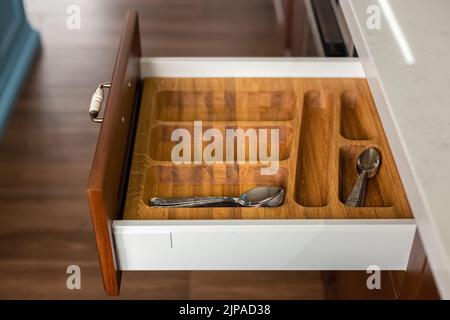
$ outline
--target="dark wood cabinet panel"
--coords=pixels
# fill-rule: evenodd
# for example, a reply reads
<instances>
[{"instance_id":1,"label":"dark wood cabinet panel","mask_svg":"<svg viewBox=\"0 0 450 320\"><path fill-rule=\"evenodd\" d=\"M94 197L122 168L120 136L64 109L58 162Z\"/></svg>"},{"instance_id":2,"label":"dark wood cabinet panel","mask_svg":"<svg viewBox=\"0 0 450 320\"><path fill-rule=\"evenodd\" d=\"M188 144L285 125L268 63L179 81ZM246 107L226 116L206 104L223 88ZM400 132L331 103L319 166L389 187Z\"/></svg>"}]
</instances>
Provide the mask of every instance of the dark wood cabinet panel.
<instances>
[{"instance_id":1,"label":"dark wood cabinet panel","mask_svg":"<svg viewBox=\"0 0 450 320\"><path fill-rule=\"evenodd\" d=\"M422 242L418 233L416 235L408 265L408 268L405 276L405 280L401 289L400 299L407 300L414 300L418 299L423 300L432 300L439 299L439 296L435 282L428 262Z\"/></svg>"},{"instance_id":2,"label":"dark wood cabinet panel","mask_svg":"<svg viewBox=\"0 0 450 320\"><path fill-rule=\"evenodd\" d=\"M381 271L381 289L368 290L366 282L370 275L363 271L327 271L322 274L326 297L329 299L386 299L390 300L394 299L407 300L435 300L440 298L437 289L420 237L417 232L414 242L408 265L406 272L396 271Z\"/></svg>"},{"instance_id":3,"label":"dark wood cabinet panel","mask_svg":"<svg viewBox=\"0 0 450 320\"><path fill-rule=\"evenodd\" d=\"M353 56L354 52L354 48L352 38L341 9L339 3L333 0L283 0L282 8L284 12L284 32L286 52L292 56L315 56L340 57Z\"/></svg>"},{"instance_id":4,"label":"dark wood cabinet panel","mask_svg":"<svg viewBox=\"0 0 450 320\"><path fill-rule=\"evenodd\" d=\"M381 272L381 285L380 289L375 289L369 290L367 287L367 280L370 275L363 271L329 271L327 272L323 272L323 278L325 289L325 294L328 299L332 299L347 300L347 299L364 300L377 299L375 300L386 299L387 300L396 299L398 294L393 286L391 273L387 271L385 272Z\"/></svg>"},{"instance_id":5,"label":"dark wood cabinet panel","mask_svg":"<svg viewBox=\"0 0 450 320\"><path fill-rule=\"evenodd\" d=\"M311 23L308 18L307 11L304 0L283 0L283 7L285 19L285 47L287 52L292 56L318 56L323 55L317 50L317 46L312 31Z\"/></svg>"}]
</instances>

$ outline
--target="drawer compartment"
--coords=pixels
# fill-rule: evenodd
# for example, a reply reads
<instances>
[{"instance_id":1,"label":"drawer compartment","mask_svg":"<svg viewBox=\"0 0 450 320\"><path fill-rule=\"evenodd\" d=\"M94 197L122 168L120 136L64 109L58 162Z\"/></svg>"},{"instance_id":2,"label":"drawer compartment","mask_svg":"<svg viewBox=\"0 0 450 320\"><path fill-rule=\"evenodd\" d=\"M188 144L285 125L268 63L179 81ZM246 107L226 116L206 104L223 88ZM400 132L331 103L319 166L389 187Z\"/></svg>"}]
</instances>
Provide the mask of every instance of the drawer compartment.
<instances>
[{"instance_id":1,"label":"drawer compartment","mask_svg":"<svg viewBox=\"0 0 450 320\"><path fill-rule=\"evenodd\" d=\"M298 151L298 157L296 167L296 175L294 197L298 204L305 207L326 207L329 203L330 185L331 171L330 162L333 146L333 127L334 123L333 115L334 109L332 97L330 94L318 91L310 91L305 94L302 115L302 122L299 139ZM320 142L318 142L318 137L320 137Z\"/></svg>"},{"instance_id":2,"label":"drawer compartment","mask_svg":"<svg viewBox=\"0 0 450 320\"><path fill-rule=\"evenodd\" d=\"M258 133L262 132L267 132L268 144L265 151L270 153L271 147L271 136L273 131L277 130L279 138L279 149L278 147L279 160L286 160L290 155L292 139L292 129L286 124L262 126L256 122L253 124L245 122L241 126L236 122L216 123L195 121L187 124L182 123L166 125L155 125L151 130L149 137L149 156L154 160L172 162L172 156L178 156L182 159L194 163L196 155L201 162L206 161L205 154L210 155L210 151L206 149L211 143L211 139L202 138L203 141L196 143L194 139L197 131L200 135L205 135L210 129L215 130L222 138L221 144L223 148L214 152L210 157L217 162L225 162L230 160L233 162L249 162L251 154L255 154L255 160L257 161L261 159L258 142ZM187 133L188 141L181 141L188 146L182 149L189 152L187 156L180 153L176 147L180 142L177 131L181 134ZM233 144L231 144L225 139L232 134L234 135ZM232 152L232 157L227 157L227 148L231 148ZM242 137L242 144L236 141ZM240 151L237 147L241 147Z\"/></svg>"},{"instance_id":3,"label":"drawer compartment","mask_svg":"<svg viewBox=\"0 0 450 320\"><path fill-rule=\"evenodd\" d=\"M371 120L377 116L369 106L371 103L371 96L366 93L361 92L357 94L354 92L343 92L341 95L341 99L340 132L343 137L350 140L369 140L377 136L376 128L373 124Z\"/></svg>"},{"instance_id":4,"label":"drawer compartment","mask_svg":"<svg viewBox=\"0 0 450 320\"><path fill-rule=\"evenodd\" d=\"M396 201L396 192L392 188L393 182L391 170L392 166L388 163L391 159L386 158L381 150L380 151L383 163L375 177L371 179L367 185L365 204L366 207L391 207ZM339 193L341 202L344 203L350 193L354 183L357 179L356 164L356 159L365 147L364 145L354 145L350 146L347 146L340 149L340 157L339 161L340 169L339 175L340 185Z\"/></svg>"},{"instance_id":5,"label":"drawer compartment","mask_svg":"<svg viewBox=\"0 0 450 320\"><path fill-rule=\"evenodd\" d=\"M180 84L179 90L165 90L157 93L155 97L155 118L162 121L231 121L235 120L244 121L284 121L291 120L294 116L296 100L293 92L286 91L282 90L278 91L258 91L260 92L227 90L218 92L211 89L207 91L199 91L198 87L194 87L184 86ZM214 86L205 81L205 90ZM238 104L240 109L235 109Z\"/></svg>"}]
</instances>

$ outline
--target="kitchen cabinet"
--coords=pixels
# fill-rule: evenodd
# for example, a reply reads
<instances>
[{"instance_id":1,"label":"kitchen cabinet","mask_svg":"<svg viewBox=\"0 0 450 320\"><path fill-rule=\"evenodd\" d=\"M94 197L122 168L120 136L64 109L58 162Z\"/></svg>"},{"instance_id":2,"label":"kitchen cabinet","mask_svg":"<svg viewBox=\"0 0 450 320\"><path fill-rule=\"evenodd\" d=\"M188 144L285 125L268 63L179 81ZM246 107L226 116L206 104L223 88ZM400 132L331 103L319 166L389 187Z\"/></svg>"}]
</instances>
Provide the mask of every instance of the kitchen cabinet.
<instances>
[{"instance_id":1,"label":"kitchen cabinet","mask_svg":"<svg viewBox=\"0 0 450 320\"><path fill-rule=\"evenodd\" d=\"M419 300L435 300L440 298L436 283L429 264L419 233L417 233L415 237L412 250L404 280L402 284L399 296L400 299Z\"/></svg>"},{"instance_id":2,"label":"kitchen cabinet","mask_svg":"<svg viewBox=\"0 0 450 320\"><path fill-rule=\"evenodd\" d=\"M88 186L88 195L105 289L108 295L119 295L121 271L141 270L364 270L370 265L376 264L383 270L406 270L416 229L397 170L360 63L357 59L303 58L148 58L141 55L137 12L129 12L122 36L102 120L94 111L91 118L102 123ZM188 132L193 119L204 117L204 123L220 130L222 125L255 125L253 117L260 117L257 122L265 127L278 126L281 133L281 169L277 175L262 177L255 173L255 165L218 166L211 171L204 165L192 164L175 168L168 157L170 125L185 127ZM148 202L150 196L186 196L188 191L197 195L226 195L263 183L279 184L286 188L286 202L279 208L189 208L161 209L149 207ZM342 204L355 178L354 159L361 149L374 143L383 153L383 166L368 192L368 208L349 208ZM224 112L209 113L190 108L188 103L200 98L208 106L207 100ZM320 138L314 145L314 130L306 126L313 124L331 140ZM254 111L236 115L236 108L241 106ZM314 160L318 161L329 175L314 167ZM328 144L331 151L328 157L320 157L329 150L323 143ZM309 119L303 127L298 122L304 117ZM283 112L270 111L277 105Z\"/></svg>"},{"instance_id":3,"label":"kitchen cabinet","mask_svg":"<svg viewBox=\"0 0 450 320\"><path fill-rule=\"evenodd\" d=\"M306 57L350 57L354 55L354 48L351 36L338 1L332 0L283 0L283 10L284 22L285 46L287 54L291 56Z\"/></svg>"}]
</instances>

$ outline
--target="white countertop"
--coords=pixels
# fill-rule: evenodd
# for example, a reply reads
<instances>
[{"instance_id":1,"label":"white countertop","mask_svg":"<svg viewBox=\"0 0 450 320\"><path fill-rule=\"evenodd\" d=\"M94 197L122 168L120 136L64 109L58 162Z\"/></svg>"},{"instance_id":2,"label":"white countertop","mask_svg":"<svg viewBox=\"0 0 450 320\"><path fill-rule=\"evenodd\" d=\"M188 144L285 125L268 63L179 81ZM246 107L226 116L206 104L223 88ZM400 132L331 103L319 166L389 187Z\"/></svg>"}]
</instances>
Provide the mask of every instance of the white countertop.
<instances>
[{"instance_id":1,"label":"white countertop","mask_svg":"<svg viewBox=\"0 0 450 320\"><path fill-rule=\"evenodd\" d=\"M371 87L409 199L430 264L442 298L450 299L450 15L450 0L341 0L344 13ZM366 19L374 17L367 13L368 7L371 14L380 8L380 29L368 29Z\"/></svg>"}]
</instances>

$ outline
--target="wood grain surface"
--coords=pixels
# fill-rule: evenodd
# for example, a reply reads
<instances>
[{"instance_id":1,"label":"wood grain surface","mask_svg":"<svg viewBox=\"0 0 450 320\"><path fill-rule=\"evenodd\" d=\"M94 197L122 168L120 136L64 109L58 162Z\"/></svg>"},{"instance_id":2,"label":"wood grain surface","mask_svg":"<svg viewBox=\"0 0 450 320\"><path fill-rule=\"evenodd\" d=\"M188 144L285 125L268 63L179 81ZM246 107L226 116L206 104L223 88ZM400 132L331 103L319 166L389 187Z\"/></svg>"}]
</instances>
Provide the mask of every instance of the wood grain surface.
<instances>
[{"instance_id":1,"label":"wood grain surface","mask_svg":"<svg viewBox=\"0 0 450 320\"><path fill-rule=\"evenodd\" d=\"M365 79L260 79L238 78L174 78L154 79L145 80L126 201L124 219L361 219L394 219L413 218L388 144L367 83ZM246 139L244 156L232 164L194 164L194 143L192 139L190 164L174 164L171 160L171 152L177 141L171 141L171 133L178 128L186 129L193 136L193 121L202 121L203 131L213 127L225 135L225 129L273 129L280 129L280 159L278 172L273 175L262 175L260 169L265 165L249 163L248 152L251 143ZM149 206L150 197L237 196L257 185L280 185L287 191L284 204L276 208L160 208ZM356 158L366 147L375 147L381 152L382 164L376 177L369 180L366 197L366 208L347 208L344 203L357 178ZM200 147L202 152L208 143L204 142Z\"/></svg>"}]
</instances>

